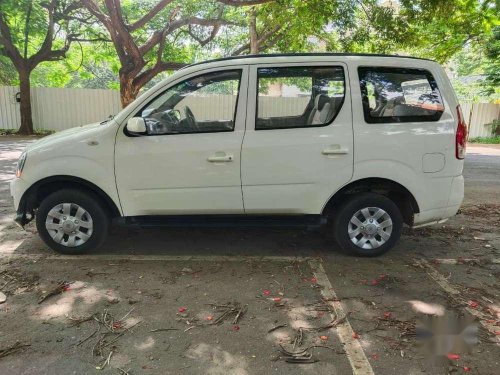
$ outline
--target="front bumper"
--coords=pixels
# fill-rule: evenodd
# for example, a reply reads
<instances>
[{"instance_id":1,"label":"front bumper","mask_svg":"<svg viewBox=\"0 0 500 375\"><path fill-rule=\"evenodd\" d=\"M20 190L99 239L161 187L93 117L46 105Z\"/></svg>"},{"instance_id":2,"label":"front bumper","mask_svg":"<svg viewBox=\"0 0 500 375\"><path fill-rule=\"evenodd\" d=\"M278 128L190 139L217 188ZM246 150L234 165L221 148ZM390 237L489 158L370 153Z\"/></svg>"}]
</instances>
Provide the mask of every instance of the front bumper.
<instances>
[{"instance_id":1,"label":"front bumper","mask_svg":"<svg viewBox=\"0 0 500 375\"><path fill-rule=\"evenodd\" d=\"M34 218L34 213L27 206L27 202L25 194L30 185L20 178L14 178L10 183L10 191L13 198L14 203L14 207L17 211L13 221L22 228Z\"/></svg>"}]
</instances>

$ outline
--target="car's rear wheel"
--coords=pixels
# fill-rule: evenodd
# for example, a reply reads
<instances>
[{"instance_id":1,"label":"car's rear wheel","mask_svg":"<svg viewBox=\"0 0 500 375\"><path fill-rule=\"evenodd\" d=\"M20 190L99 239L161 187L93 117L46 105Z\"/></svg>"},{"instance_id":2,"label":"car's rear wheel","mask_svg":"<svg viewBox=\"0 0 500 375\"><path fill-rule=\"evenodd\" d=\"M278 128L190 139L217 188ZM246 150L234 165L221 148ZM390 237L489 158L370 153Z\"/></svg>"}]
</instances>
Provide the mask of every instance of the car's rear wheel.
<instances>
[{"instance_id":1,"label":"car's rear wheel","mask_svg":"<svg viewBox=\"0 0 500 375\"><path fill-rule=\"evenodd\" d=\"M340 248L344 251L353 255L366 256L377 256L386 252L392 248L400 238L403 222L402 216L399 209L393 201L383 195L372 193L363 193L354 195L336 209L333 213L333 230L335 239Z\"/></svg>"},{"instance_id":2,"label":"car's rear wheel","mask_svg":"<svg viewBox=\"0 0 500 375\"><path fill-rule=\"evenodd\" d=\"M107 236L109 224L109 218L98 197L91 193L73 189L66 189L54 192L42 200L36 214L36 224L40 236L48 246L60 253L67 254L80 254L97 248L103 243Z\"/></svg>"}]
</instances>

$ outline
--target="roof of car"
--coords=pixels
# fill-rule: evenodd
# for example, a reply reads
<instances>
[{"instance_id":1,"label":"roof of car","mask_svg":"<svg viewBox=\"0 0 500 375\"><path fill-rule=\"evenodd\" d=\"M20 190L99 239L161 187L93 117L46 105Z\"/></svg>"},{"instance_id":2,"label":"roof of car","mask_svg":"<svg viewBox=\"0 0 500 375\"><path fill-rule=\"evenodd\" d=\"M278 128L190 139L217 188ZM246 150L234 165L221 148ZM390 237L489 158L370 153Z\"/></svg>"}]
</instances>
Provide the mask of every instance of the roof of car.
<instances>
[{"instance_id":1,"label":"roof of car","mask_svg":"<svg viewBox=\"0 0 500 375\"><path fill-rule=\"evenodd\" d=\"M295 57L312 56L341 57L377 57L400 58L412 59L430 61L436 62L430 59L416 57L400 55L379 54L357 53L334 53L323 53L284 53L262 54L254 54L233 56L207 60L190 64L183 68L210 63L224 61L235 60L258 59L277 57Z\"/></svg>"}]
</instances>

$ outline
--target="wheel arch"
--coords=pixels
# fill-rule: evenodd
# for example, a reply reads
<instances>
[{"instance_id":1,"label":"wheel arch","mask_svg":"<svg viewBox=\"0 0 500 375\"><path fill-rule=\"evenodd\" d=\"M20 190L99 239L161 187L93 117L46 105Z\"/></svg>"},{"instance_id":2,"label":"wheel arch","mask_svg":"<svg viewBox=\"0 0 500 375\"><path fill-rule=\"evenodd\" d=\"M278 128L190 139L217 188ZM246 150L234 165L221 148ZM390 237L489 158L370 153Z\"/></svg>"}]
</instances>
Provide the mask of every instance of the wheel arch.
<instances>
[{"instance_id":1,"label":"wheel arch","mask_svg":"<svg viewBox=\"0 0 500 375\"><path fill-rule=\"evenodd\" d=\"M31 220L34 216L34 211L39 205L42 199L51 193L64 188L73 188L86 191L89 191L97 195L105 206L111 218L120 217L121 213L119 207L107 193L95 184L82 178L68 175L57 175L42 179L33 184L23 195L19 205L18 214L24 215L27 213L31 214Z\"/></svg>"},{"instance_id":2,"label":"wheel arch","mask_svg":"<svg viewBox=\"0 0 500 375\"><path fill-rule=\"evenodd\" d=\"M349 183L333 194L323 208L322 215L328 215L337 205L342 203L346 196L352 195L357 193L366 192L375 192L384 195L393 200L400 210L405 223L412 226L413 220L413 215L420 212L418 204L414 196L406 187L395 181L384 178L363 178Z\"/></svg>"}]
</instances>

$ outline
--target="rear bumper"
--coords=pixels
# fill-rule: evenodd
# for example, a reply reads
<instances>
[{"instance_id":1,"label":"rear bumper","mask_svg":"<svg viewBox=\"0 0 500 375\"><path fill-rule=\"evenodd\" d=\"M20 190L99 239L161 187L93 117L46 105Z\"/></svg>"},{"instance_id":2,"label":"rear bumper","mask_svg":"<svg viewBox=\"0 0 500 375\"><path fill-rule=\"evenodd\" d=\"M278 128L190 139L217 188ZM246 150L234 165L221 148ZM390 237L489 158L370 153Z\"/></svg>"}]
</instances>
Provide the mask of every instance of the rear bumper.
<instances>
[{"instance_id":1,"label":"rear bumper","mask_svg":"<svg viewBox=\"0 0 500 375\"><path fill-rule=\"evenodd\" d=\"M462 175L452 178L448 201L448 205L441 208L423 211L414 215L414 222L412 227L415 228L434 224L438 224L446 221L457 213L462 203L464 196L464 179Z\"/></svg>"}]
</instances>

